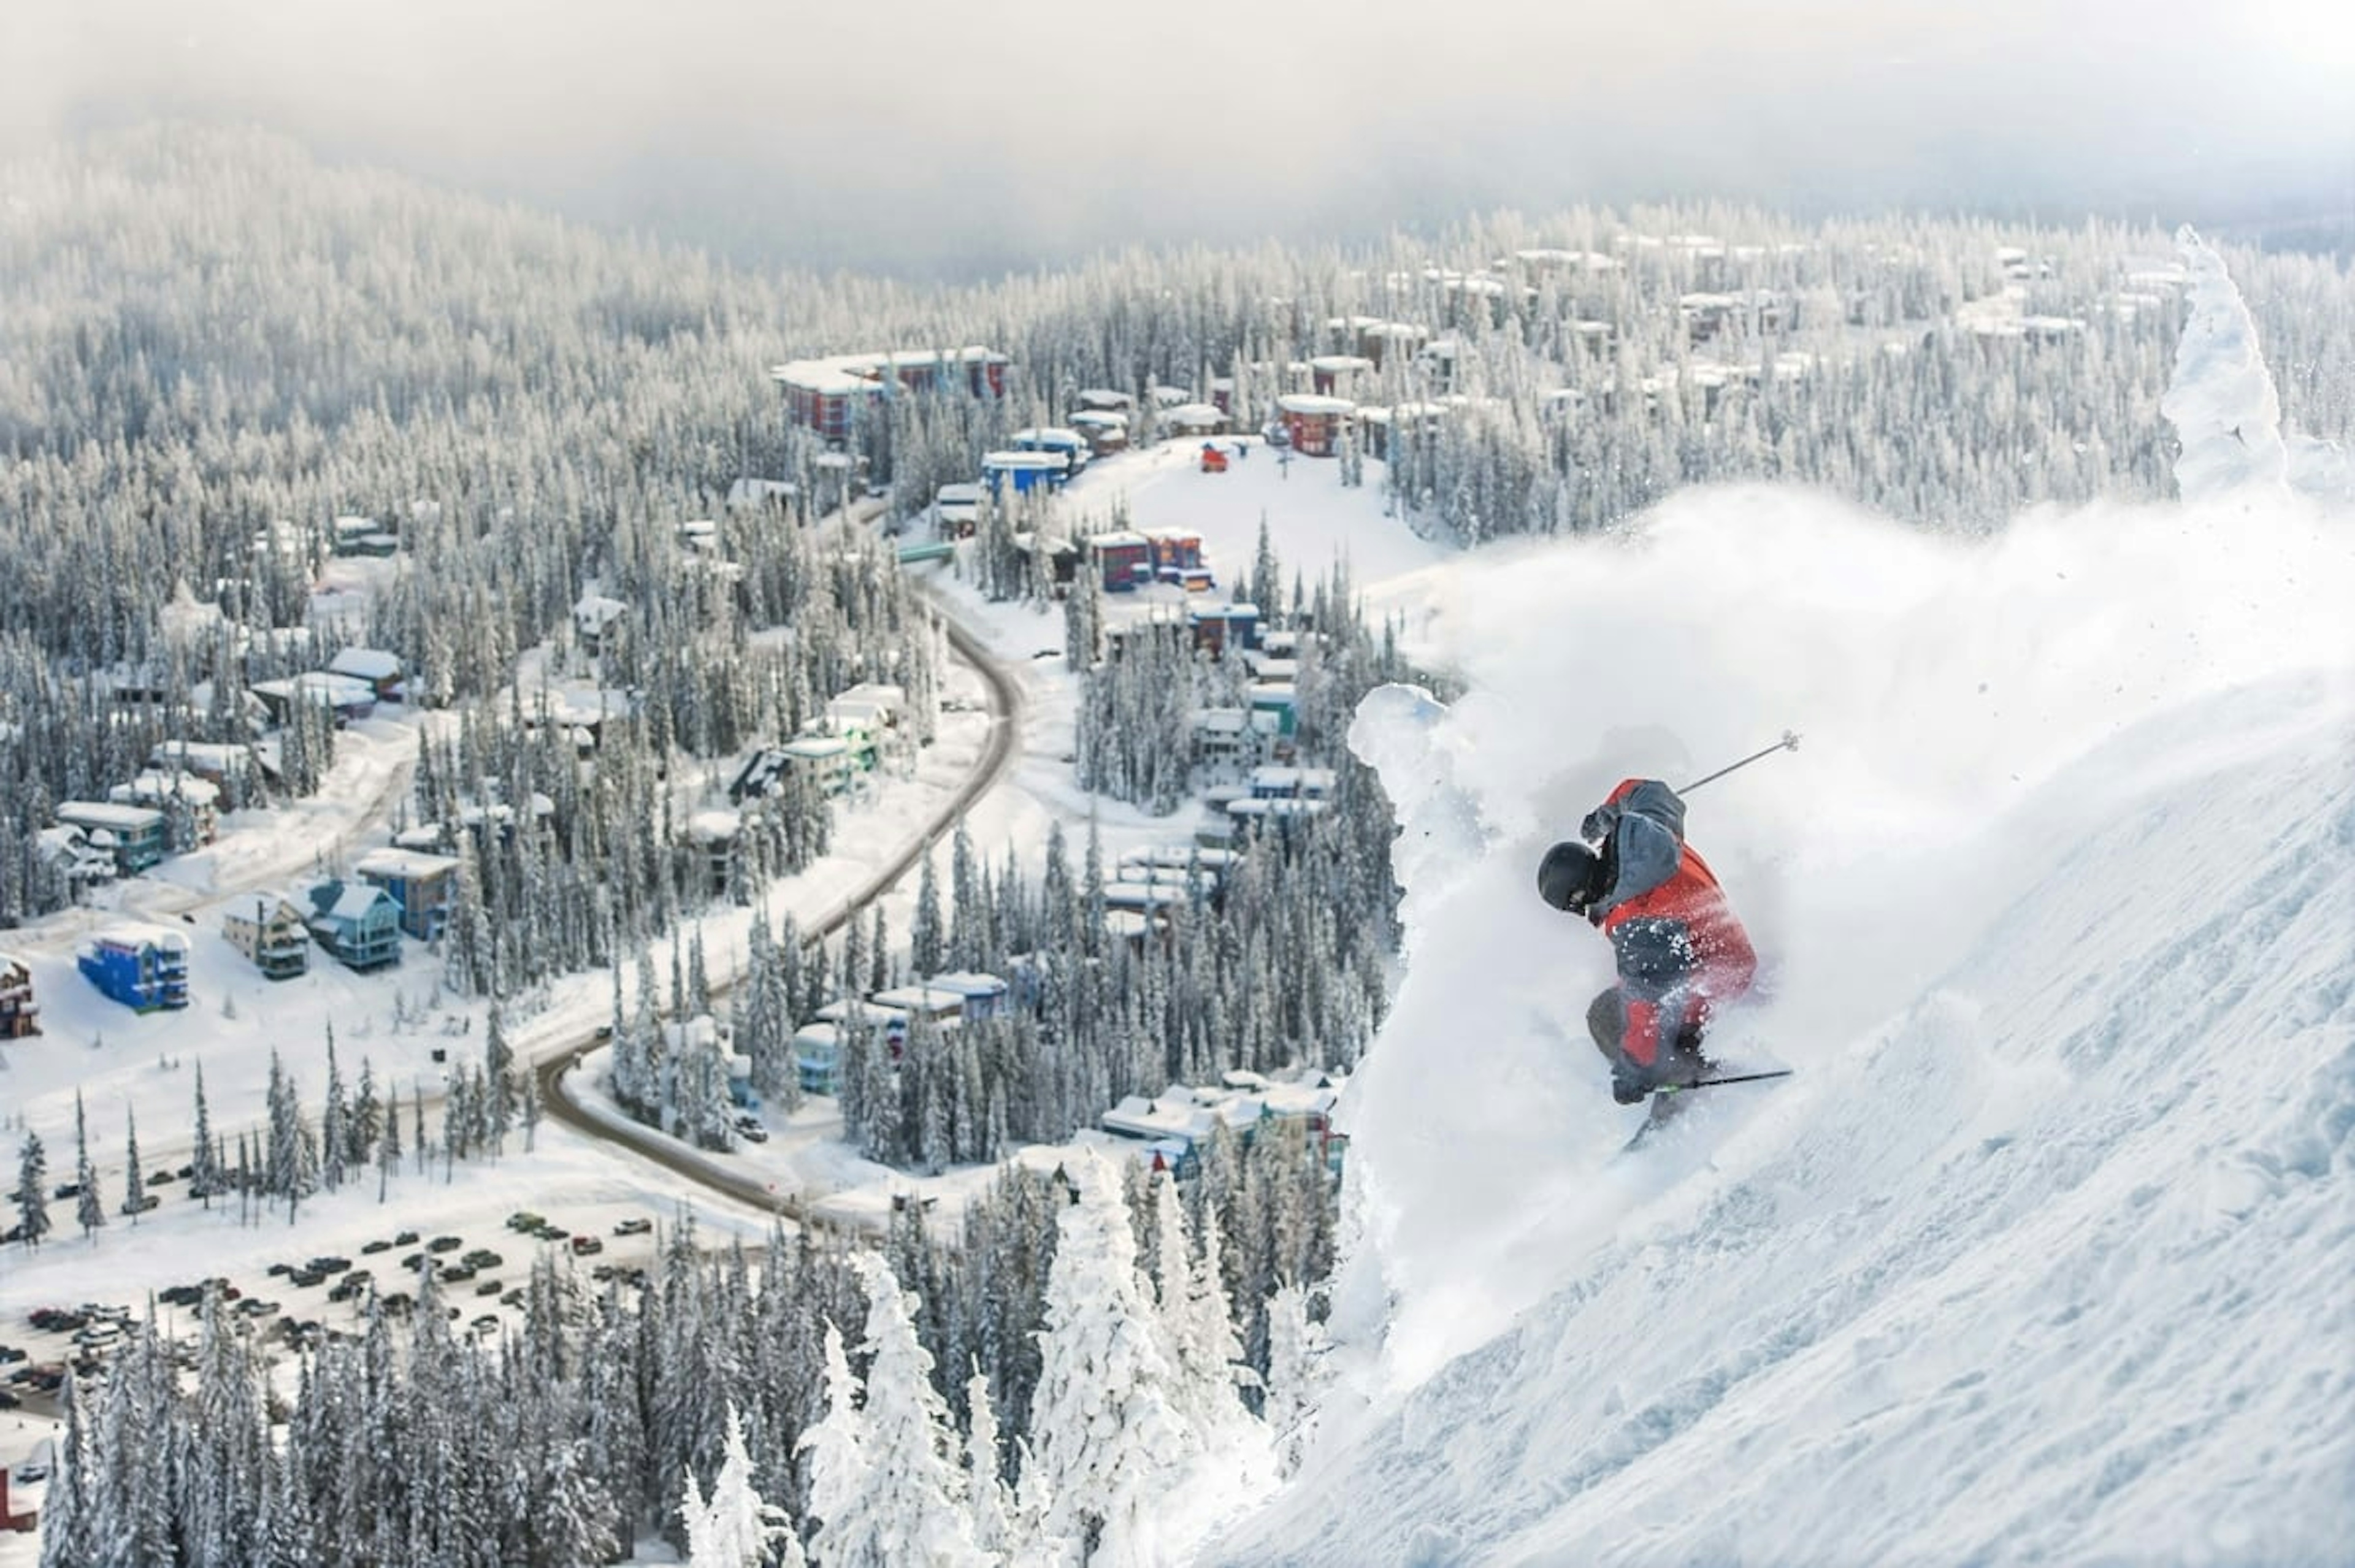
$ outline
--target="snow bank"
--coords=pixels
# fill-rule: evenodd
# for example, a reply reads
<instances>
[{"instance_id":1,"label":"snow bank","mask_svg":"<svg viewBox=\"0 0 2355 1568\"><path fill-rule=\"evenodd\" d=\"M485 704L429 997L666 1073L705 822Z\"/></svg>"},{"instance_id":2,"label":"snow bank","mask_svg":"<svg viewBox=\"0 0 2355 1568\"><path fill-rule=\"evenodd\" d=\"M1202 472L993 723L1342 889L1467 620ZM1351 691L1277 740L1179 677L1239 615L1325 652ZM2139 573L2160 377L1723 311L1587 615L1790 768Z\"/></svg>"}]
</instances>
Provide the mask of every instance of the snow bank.
<instances>
[{"instance_id":1,"label":"snow bank","mask_svg":"<svg viewBox=\"0 0 2355 1568\"><path fill-rule=\"evenodd\" d=\"M1364 1410L1220 1562L1876 1561L2159 1552L2197 1541L2222 1555L2296 1560L2346 1537L2355 1443L2344 1422L2355 1318L2345 1300L2355 1004L2342 978L2355 829L2355 666L2343 628L2355 581L2350 531L2277 489L2212 505L2041 513L1986 541L1935 538L1795 491L1695 492L1664 507L1628 538L1497 549L1433 578L1433 653L1466 675L1470 693L1450 711L1393 690L1367 704L1351 736L1399 805L1409 952L1396 1008L1345 1104L1359 1242L1337 1297ZM1770 996L1726 1021L1721 1056L1802 1070L1782 1087L1724 1092L1663 1148L1614 1158L1637 1114L1614 1106L1581 1018L1610 976L1606 945L1536 899L1535 861L1625 773L1689 781L1789 729L1805 743L1692 795L1689 827L1768 956Z\"/></svg>"}]
</instances>

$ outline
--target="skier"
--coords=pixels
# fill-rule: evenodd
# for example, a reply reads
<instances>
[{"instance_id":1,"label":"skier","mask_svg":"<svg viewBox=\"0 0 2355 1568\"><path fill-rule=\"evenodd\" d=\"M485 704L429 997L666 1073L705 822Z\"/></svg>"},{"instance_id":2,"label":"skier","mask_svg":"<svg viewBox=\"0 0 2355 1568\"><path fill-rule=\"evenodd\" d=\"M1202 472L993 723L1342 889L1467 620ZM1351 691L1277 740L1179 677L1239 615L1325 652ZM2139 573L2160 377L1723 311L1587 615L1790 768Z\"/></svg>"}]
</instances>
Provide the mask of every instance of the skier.
<instances>
[{"instance_id":1,"label":"skier","mask_svg":"<svg viewBox=\"0 0 2355 1568\"><path fill-rule=\"evenodd\" d=\"M1748 991L1756 972L1756 953L1706 863L1684 840L1685 803L1659 780L1628 779L1581 824L1582 839L1555 844L1538 869L1540 896L1554 908L1584 917L1612 941L1619 983L1595 997L1586 1021L1594 1042L1612 1068L1614 1099L1622 1104L1637 1104L1663 1086L1691 1084L1713 1067L1701 1052L1703 1036L1715 1012Z\"/></svg>"}]
</instances>

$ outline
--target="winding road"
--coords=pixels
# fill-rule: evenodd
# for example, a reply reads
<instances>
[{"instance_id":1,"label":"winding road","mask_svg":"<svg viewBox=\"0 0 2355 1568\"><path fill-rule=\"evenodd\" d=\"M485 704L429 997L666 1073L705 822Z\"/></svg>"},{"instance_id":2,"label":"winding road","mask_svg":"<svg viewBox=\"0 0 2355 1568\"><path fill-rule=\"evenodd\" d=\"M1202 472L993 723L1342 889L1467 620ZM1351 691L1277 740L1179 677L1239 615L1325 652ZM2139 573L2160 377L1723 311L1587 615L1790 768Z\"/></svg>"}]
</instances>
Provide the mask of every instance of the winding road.
<instances>
[{"instance_id":1,"label":"winding road","mask_svg":"<svg viewBox=\"0 0 2355 1568\"><path fill-rule=\"evenodd\" d=\"M594 1115L570 1096L567 1075L599 1041L593 1031L560 1043L536 1058L534 1068L548 1115L589 1139L622 1147L711 1190L806 1225L815 1223L803 1194L777 1191L764 1179L724 1169L709 1155L650 1128ZM991 727L980 764L905 848L805 934L813 938L830 936L913 868L931 843L1002 778L1016 756L1023 702L1018 686L975 639L942 611L942 624L953 650L976 671L987 688ZM722 995L733 982L714 988Z\"/></svg>"}]
</instances>

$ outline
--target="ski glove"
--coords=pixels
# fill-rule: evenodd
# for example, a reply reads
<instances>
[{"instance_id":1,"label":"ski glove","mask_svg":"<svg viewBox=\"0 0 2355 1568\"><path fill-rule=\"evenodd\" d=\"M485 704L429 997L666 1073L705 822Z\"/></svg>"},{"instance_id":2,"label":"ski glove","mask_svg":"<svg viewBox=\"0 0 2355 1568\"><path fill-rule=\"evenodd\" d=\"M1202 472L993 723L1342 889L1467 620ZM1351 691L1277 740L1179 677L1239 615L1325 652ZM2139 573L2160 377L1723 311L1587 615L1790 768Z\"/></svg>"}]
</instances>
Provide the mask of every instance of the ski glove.
<instances>
[{"instance_id":1,"label":"ski glove","mask_svg":"<svg viewBox=\"0 0 2355 1568\"><path fill-rule=\"evenodd\" d=\"M1642 1103L1653 1093L1653 1086L1643 1078L1621 1072L1614 1072L1613 1092L1615 1103L1622 1105L1631 1105Z\"/></svg>"}]
</instances>

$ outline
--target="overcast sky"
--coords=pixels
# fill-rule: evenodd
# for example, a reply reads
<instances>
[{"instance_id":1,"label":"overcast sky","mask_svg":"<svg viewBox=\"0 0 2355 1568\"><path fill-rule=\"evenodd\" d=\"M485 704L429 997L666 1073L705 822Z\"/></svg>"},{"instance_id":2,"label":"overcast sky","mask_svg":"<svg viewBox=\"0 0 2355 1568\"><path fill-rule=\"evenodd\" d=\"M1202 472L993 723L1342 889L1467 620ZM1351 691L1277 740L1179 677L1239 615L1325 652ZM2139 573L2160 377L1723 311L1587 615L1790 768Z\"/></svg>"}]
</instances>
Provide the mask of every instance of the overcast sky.
<instances>
[{"instance_id":1,"label":"overcast sky","mask_svg":"<svg viewBox=\"0 0 2355 1568\"><path fill-rule=\"evenodd\" d=\"M2204 219L2355 210L2355 26L2345 0L1828 0L1773 5L1729 0L1349 0L1317 5L1262 0L0 0L0 136L16 144L97 123L168 115L252 121L291 132L327 152L763 259L920 273L1018 268L1122 242L1369 235L1492 209L1712 194L1813 210L1907 207Z\"/></svg>"}]
</instances>

